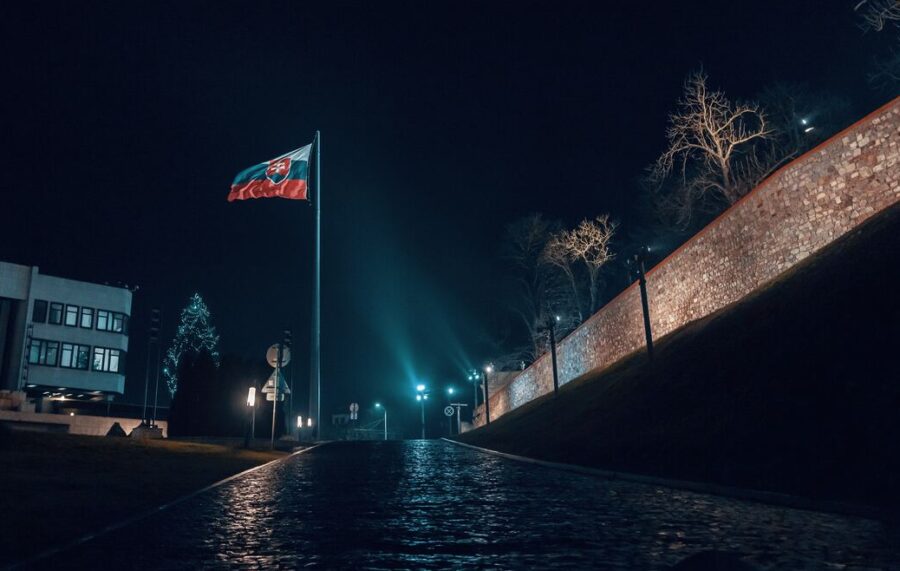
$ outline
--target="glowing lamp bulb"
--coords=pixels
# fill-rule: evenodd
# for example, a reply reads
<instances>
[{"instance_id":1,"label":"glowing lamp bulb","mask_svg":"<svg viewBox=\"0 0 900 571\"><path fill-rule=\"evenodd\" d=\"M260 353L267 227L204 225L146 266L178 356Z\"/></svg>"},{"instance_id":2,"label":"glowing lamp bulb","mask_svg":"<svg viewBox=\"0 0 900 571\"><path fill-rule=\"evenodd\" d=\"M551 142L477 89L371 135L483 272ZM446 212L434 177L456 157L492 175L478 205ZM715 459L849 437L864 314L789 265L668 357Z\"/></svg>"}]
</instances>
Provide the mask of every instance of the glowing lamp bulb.
<instances>
[{"instance_id":1,"label":"glowing lamp bulb","mask_svg":"<svg viewBox=\"0 0 900 571\"><path fill-rule=\"evenodd\" d=\"M302 428L303 424L302 419L302 415L298 415L297 420L297 428Z\"/></svg>"},{"instance_id":2,"label":"glowing lamp bulb","mask_svg":"<svg viewBox=\"0 0 900 571\"><path fill-rule=\"evenodd\" d=\"M425 386L424 384L418 384L416 388L416 390L420 392L424 391L426 387Z\"/></svg>"},{"instance_id":3,"label":"glowing lamp bulb","mask_svg":"<svg viewBox=\"0 0 900 571\"><path fill-rule=\"evenodd\" d=\"M417 393L416 398L416 400L419 401L423 400L422 399L422 395L418 395Z\"/></svg>"}]
</instances>

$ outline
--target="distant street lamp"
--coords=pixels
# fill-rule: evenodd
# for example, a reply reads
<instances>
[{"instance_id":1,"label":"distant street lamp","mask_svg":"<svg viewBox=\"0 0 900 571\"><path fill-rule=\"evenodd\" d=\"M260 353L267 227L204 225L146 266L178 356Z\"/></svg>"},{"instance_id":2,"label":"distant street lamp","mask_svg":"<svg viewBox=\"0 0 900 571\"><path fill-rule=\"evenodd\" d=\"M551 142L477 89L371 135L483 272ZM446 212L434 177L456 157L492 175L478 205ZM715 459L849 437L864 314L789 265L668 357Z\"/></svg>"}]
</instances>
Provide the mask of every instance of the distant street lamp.
<instances>
[{"instance_id":1,"label":"distant street lamp","mask_svg":"<svg viewBox=\"0 0 900 571\"><path fill-rule=\"evenodd\" d=\"M635 254L631 263L639 281L644 326L647 349L649 359L653 360L653 343L649 311L645 272L645 263L649 255L650 251L649 247L644 246Z\"/></svg>"},{"instance_id":2,"label":"distant street lamp","mask_svg":"<svg viewBox=\"0 0 900 571\"><path fill-rule=\"evenodd\" d=\"M489 393L488 376L489 373L493 372L493 366L489 363L484 368L482 372L482 385L484 401L486 424L490 424L491 421L490 416L490 405L489 401L490 397Z\"/></svg>"},{"instance_id":3,"label":"distant street lamp","mask_svg":"<svg viewBox=\"0 0 900 571\"><path fill-rule=\"evenodd\" d=\"M383 409L384 413L384 439L386 442L388 433L387 430L387 412L386 407L384 407L379 403L375 403L375 409L379 408Z\"/></svg>"},{"instance_id":4,"label":"distant street lamp","mask_svg":"<svg viewBox=\"0 0 900 571\"><path fill-rule=\"evenodd\" d=\"M448 402L452 407L452 398L455 393L455 388L451 386L447 388ZM453 432L452 428L453 422L453 417L449 415L448 420L448 436L452 436Z\"/></svg>"},{"instance_id":5,"label":"distant street lamp","mask_svg":"<svg viewBox=\"0 0 900 571\"><path fill-rule=\"evenodd\" d=\"M246 432L255 440L255 419L256 389L254 385L249 388L247 399L247 405L251 411L251 423L250 430ZM249 444L245 436L245 449Z\"/></svg>"},{"instance_id":6,"label":"distant street lamp","mask_svg":"<svg viewBox=\"0 0 900 571\"><path fill-rule=\"evenodd\" d=\"M420 403L421 415L421 438L425 440L425 410L424 406L429 394L424 384L418 384L416 387L417 392L416 396L416 400Z\"/></svg>"},{"instance_id":7,"label":"distant street lamp","mask_svg":"<svg viewBox=\"0 0 900 571\"><path fill-rule=\"evenodd\" d=\"M548 320L549 324L549 329L551 349L552 370L554 391L554 397L558 396L559 385L558 378L556 343L555 329L556 325L560 320L560 316L556 315Z\"/></svg>"},{"instance_id":8,"label":"distant street lamp","mask_svg":"<svg viewBox=\"0 0 900 571\"><path fill-rule=\"evenodd\" d=\"M480 376L477 371L473 369L468 376L468 380L472 383L473 389L473 416L474 414L474 410L477 406L477 400L478 386L480 383Z\"/></svg>"}]
</instances>

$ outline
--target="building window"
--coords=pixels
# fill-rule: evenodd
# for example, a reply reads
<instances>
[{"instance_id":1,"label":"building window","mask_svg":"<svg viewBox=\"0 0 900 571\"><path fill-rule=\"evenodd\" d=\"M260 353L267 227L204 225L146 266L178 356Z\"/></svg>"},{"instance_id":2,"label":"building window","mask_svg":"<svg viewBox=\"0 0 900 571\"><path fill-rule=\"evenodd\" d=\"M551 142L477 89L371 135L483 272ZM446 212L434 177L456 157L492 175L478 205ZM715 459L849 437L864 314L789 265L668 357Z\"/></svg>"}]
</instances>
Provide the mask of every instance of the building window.
<instances>
[{"instance_id":1,"label":"building window","mask_svg":"<svg viewBox=\"0 0 900 571\"><path fill-rule=\"evenodd\" d=\"M89 329L93 328L94 314L94 309L86 307L82 307L81 310L80 327Z\"/></svg>"},{"instance_id":2,"label":"building window","mask_svg":"<svg viewBox=\"0 0 900 571\"><path fill-rule=\"evenodd\" d=\"M75 327L78 325L78 319L79 307L74 305L66 305L64 323L66 326Z\"/></svg>"},{"instance_id":3,"label":"building window","mask_svg":"<svg viewBox=\"0 0 900 571\"><path fill-rule=\"evenodd\" d=\"M106 331L110 330L111 322L110 316L110 312L106 310L97 309L96 329L99 330Z\"/></svg>"},{"instance_id":4,"label":"building window","mask_svg":"<svg viewBox=\"0 0 900 571\"><path fill-rule=\"evenodd\" d=\"M47 318L48 302L44 300L35 300L34 303L32 321L36 323L45 323Z\"/></svg>"},{"instance_id":5,"label":"building window","mask_svg":"<svg viewBox=\"0 0 900 571\"><path fill-rule=\"evenodd\" d=\"M112 331L119 333L127 333L127 316L123 314L119 313L112 313Z\"/></svg>"},{"instance_id":6,"label":"building window","mask_svg":"<svg viewBox=\"0 0 900 571\"><path fill-rule=\"evenodd\" d=\"M56 366L58 356L59 342L39 339L32 339L29 347L28 356L28 363L36 365Z\"/></svg>"},{"instance_id":7,"label":"building window","mask_svg":"<svg viewBox=\"0 0 900 571\"><path fill-rule=\"evenodd\" d=\"M49 323L53 324L58 325L62 324L63 318L63 304L55 302L50 302L49 307Z\"/></svg>"},{"instance_id":8,"label":"building window","mask_svg":"<svg viewBox=\"0 0 900 571\"><path fill-rule=\"evenodd\" d=\"M124 369L124 352L117 349L104 348L95 346L93 354L93 362L92 369L95 371L119 373Z\"/></svg>"},{"instance_id":9,"label":"building window","mask_svg":"<svg viewBox=\"0 0 900 571\"><path fill-rule=\"evenodd\" d=\"M61 367L87 370L90 358L90 346L67 343L61 343L60 364Z\"/></svg>"}]
</instances>

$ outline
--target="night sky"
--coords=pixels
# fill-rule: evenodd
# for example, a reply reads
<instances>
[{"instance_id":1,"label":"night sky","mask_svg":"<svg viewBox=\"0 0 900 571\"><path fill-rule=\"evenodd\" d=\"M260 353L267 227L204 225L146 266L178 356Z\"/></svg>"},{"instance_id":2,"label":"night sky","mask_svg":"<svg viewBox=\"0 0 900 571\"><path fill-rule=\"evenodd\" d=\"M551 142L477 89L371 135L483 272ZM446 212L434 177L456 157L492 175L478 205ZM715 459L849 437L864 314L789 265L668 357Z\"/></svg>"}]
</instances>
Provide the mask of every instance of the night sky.
<instances>
[{"instance_id":1,"label":"night sky","mask_svg":"<svg viewBox=\"0 0 900 571\"><path fill-rule=\"evenodd\" d=\"M40 266L43 273L93 281L136 285L126 400L141 402L147 310L162 305L170 339L177 313L195 290L207 299L224 351L260 359L286 326L294 329L299 394L306 401L313 211L306 203L273 199L226 203L230 181L238 171L311 142L317 128L323 136L323 411L381 400L398 412L416 413L410 392L416 381L462 383L464 370L490 357L502 311L497 300L498 245L505 223L535 210L571 223L607 211L627 225L636 218L635 177L662 151L665 123L686 74L702 65L713 83L734 98L750 97L775 80L801 81L849 99L858 117L887 99L864 84L874 38L858 30L850 1L781 1L748 2L572 3L491 2L145 2L41 4L4 8L0 57L3 61L4 206L0 207L0 260Z\"/></svg>"}]
</instances>

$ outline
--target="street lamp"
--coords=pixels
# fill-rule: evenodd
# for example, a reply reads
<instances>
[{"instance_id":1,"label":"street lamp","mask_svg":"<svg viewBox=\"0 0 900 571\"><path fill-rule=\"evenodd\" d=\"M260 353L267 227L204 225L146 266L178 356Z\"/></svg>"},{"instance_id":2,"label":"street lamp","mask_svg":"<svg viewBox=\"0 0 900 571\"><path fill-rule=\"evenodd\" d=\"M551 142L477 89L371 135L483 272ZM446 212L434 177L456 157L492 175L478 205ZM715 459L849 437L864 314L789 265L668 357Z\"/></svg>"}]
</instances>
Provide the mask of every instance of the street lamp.
<instances>
[{"instance_id":1,"label":"street lamp","mask_svg":"<svg viewBox=\"0 0 900 571\"><path fill-rule=\"evenodd\" d=\"M420 403L421 415L421 438L425 440L425 417L424 408L425 402L428 398L428 392L424 384L418 384L416 387L417 392L416 396L416 400Z\"/></svg>"},{"instance_id":2,"label":"street lamp","mask_svg":"<svg viewBox=\"0 0 900 571\"><path fill-rule=\"evenodd\" d=\"M648 355L649 359L653 360L653 343L649 311L648 297L647 293L645 271L645 264L650 252L650 248L644 245L633 257L629 262L632 266L633 272L637 274L640 289L643 318Z\"/></svg>"},{"instance_id":3,"label":"street lamp","mask_svg":"<svg viewBox=\"0 0 900 571\"><path fill-rule=\"evenodd\" d=\"M374 405L376 409L380 408L383 409L384 413L384 439L386 442L387 438L387 412L386 407L384 407L379 403L375 403L375 405Z\"/></svg>"},{"instance_id":4,"label":"street lamp","mask_svg":"<svg viewBox=\"0 0 900 571\"><path fill-rule=\"evenodd\" d=\"M558 396L559 385L558 378L556 343L555 327L560 320L560 316L556 314L553 318L549 319L549 329L551 349L552 372L553 376L554 397Z\"/></svg>"},{"instance_id":5,"label":"street lamp","mask_svg":"<svg viewBox=\"0 0 900 571\"><path fill-rule=\"evenodd\" d=\"M489 362L483 369L481 377L482 377L482 385L484 401L486 424L490 425L490 410L489 397L488 374L493 372L493 365Z\"/></svg>"},{"instance_id":6,"label":"street lamp","mask_svg":"<svg viewBox=\"0 0 900 571\"><path fill-rule=\"evenodd\" d=\"M251 411L251 424L250 429L248 432L255 441L255 419L256 389L254 385L249 388L247 399L247 405ZM245 435L245 449L249 444Z\"/></svg>"}]
</instances>

